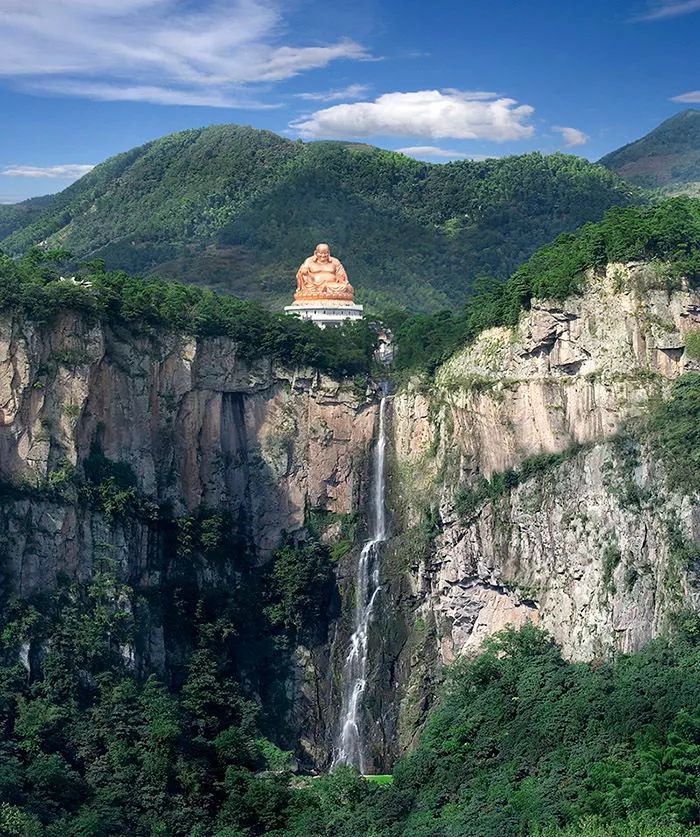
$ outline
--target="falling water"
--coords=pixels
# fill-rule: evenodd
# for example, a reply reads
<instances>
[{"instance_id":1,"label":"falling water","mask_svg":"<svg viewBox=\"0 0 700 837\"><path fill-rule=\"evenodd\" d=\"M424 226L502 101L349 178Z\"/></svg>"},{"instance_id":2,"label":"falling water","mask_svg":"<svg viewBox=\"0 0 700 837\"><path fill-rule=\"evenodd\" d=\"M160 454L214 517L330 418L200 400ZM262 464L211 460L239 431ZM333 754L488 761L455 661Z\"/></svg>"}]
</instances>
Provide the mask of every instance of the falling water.
<instances>
[{"instance_id":1,"label":"falling water","mask_svg":"<svg viewBox=\"0 0 700 837\"><path fill-rule=\"evenodd\" d=\"M378 438L374 454L372 489L372 506L370 539L363 547L357 568L353 630L343 672L343 689L339 728L332 766L347 765L356 767L362 774L368 768L364 751L361 727L361 717L363 698L367 682L369 631L376 599L380 591L379 571L380 567L380 545L386 540L385 479L385 449L386 443L385 414L387 397L385 392L380 402Z\"/></svg>"}]
</instances>

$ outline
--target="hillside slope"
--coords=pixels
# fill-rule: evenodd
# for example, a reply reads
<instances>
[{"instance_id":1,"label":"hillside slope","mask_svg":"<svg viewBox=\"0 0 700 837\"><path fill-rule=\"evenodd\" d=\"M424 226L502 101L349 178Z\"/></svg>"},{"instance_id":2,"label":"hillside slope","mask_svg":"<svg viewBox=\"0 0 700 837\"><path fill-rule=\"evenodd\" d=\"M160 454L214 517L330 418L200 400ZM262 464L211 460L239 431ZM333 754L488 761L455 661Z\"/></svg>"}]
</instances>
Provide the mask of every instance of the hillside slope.
<instances>
[{"instance_id":1,"label":"hillside slope","mask_svg":"<svg viewBox=\"0 0 700 837\"><path fill-rule=\"evenodd\" d=\"M475 277L486 274L505 277L536 248L554 236L600 216L607 208L634 200L633 190L605 169L571 156L533 154L493 160L432 165L365 145L329 142L302 144L269 133L231 124L175 133L110 159L54 198L47 210L10 233L0 245L13 254L41 241L65 245L80 257L104 257L110 267L153 273L223 289L279 306L288 300L296 268L317 241L327 239L344 262L363 302L384 306L388 304L426 310L463 303Z\"/></svg>"},{"instance_id":2,"label":"hillside slope","mask_svg":"<svg viewBox=\"0 0 700 837\"><path fill-rule=\"evenodd\" d=\"M56 196L52 195L31 198L16 204L6 204L0 205L0 240L10 236L14 231L29 226L50 207Z\"/></svg>"},{"instance_id":3,"label":"hillside slope","mask_svg":"<svg viewBox=\"0 0 700 837\"><path fill-rule=\"evenodd\" d=\"M700 110L688 109L665 121L645 136L603 157L599 162L624 179L638 187L663 190L668 193L686 193L694 195L700 194Z\"/></svg>"}]
</instances>

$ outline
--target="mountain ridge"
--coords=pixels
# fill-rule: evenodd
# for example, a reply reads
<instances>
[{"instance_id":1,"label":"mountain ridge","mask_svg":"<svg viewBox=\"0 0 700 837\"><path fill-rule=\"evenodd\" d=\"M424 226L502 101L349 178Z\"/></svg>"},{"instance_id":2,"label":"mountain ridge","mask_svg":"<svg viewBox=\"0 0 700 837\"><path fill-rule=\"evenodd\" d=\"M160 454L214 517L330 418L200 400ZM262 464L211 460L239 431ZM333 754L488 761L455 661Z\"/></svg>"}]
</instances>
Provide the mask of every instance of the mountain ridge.
<instances>
[{"instance_id":1,"label":"mountain ridge","mask_svg":"<svg viewBox=\"0 0 700 837\"><path fill-rule=\"evenodd\" d=\"M328 240L344 262L363 302L374 308L390 305L428 311L458 305L466 299L477 276L505 277L542 243L589 220L596 220L611 206L636 201L636 191L605 169L574 156L531 154L490 160L433 164L416 161L402 154L356 143L292 141L267 131L233 125L219 125L172 134L110 158L50 200L46 209L19 226L15 223L0 245L14 255L40 242L66 247L82 258L102 257L110 267L202 284L281 307L291 294L295 270L317 240Z\"/></svg>"}]
</instances>

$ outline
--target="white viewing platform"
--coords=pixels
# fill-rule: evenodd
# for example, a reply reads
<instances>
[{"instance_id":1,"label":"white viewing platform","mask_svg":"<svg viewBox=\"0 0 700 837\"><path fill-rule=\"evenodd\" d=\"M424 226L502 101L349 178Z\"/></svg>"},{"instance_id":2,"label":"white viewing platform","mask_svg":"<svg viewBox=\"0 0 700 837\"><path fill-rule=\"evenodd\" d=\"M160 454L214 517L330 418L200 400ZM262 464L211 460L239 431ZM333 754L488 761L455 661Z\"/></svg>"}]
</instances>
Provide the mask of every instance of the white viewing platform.
<instances>
[{"instance_id":1,"label":"white viewing platform","mask_svg":"<svg viewBox=\"0 0 700 837\"><path fill-rule=\"evenodd\" d=\"M339 326L346 320L360 320L363 315L363 306L352 303L348 304L318 303L298 303L284 307L285 314L294 315L302 319L310 320L320 327Z\"/></svg>"}]
</instances>

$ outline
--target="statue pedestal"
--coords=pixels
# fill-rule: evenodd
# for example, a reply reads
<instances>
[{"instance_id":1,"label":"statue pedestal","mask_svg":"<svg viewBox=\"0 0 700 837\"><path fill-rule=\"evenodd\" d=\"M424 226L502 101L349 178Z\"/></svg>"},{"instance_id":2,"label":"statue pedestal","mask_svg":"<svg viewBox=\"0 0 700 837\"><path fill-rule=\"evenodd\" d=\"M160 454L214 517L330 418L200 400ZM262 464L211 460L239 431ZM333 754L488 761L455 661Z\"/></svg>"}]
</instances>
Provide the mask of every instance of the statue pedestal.
<instances>
[{"instance_id":1,"label":"statue pedestal","mask_svg":"<svg viewBox=\"0 0 700 837\"><path fill-rule=\"evenodd\" d=\"M323 329L328 326L338 326L346 320L357 320L363 317L363 306L355 304L335 304L331 301L325 303L320 302L296 303L284 308L285 313L310 320Z\"/></svg>"}]
</instances>

